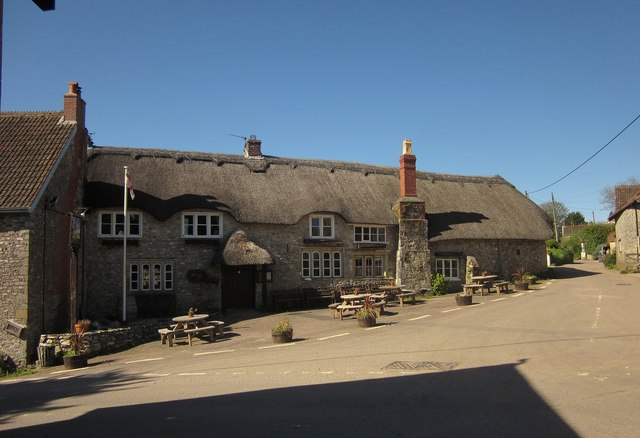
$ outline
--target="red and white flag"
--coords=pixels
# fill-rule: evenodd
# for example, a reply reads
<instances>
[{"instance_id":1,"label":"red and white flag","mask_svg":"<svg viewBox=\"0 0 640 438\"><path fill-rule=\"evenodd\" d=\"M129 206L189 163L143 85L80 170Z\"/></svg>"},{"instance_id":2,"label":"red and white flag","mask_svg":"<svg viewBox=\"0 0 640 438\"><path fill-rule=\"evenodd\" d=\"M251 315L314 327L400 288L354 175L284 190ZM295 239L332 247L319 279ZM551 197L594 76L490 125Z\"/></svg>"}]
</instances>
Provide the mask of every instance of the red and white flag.
<instances>
[{"instance_id":1,"label":"red and white flag","mask_svg":"<svg viewBox=\"0 0 640 438\"><path fill-rule=\"evenodd\" d=\"M130 176L127 171L126 178L126 184L129 191L130 196L133 201L135 198L135 194L133 184Z\"/></svg>"}]
</instances>

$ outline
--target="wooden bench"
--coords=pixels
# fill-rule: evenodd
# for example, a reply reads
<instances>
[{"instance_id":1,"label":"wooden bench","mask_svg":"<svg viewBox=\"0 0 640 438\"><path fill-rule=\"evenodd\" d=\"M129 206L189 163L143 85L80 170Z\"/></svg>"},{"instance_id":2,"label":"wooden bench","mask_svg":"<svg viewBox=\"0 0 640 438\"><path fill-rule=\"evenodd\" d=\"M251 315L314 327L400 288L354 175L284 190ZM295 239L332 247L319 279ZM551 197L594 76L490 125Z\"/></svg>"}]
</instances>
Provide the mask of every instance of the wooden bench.
<instances>
[{"instance_id":1,"label":"wooden bench","mask_svg":"<svg viewBox=\"0 0 640 438\"><path fill-rule=\"evenodd\" d=\"M337 311L340 315L340 319L342 320L344 316L344 312L349 311L353 311L354 313L359 309L360 309L364 306L360 305L357 305L339 304L336 308Z\"/></svg>"},{"instance_id":2,"label":"wooden bench","mask_svg":"<svg viewBox=\"0 0 640 438\"><path fill-rule=\"evenodd\" d=\"M303 290L303 294L304 298L305 308L311 308L316 302L326 303L324 302L335 303L335 291L331 288L309 288Z\"/></svg>"},{"instance_id":3,"label":"wooden bench","mask_svg":"<svg viewBox=\"0 0 640 438\"><path fill-rule=\"evenodd\" d=\"M168 339L169 348L170 347L172 347L176 336L180 334L184 334L184 330L176 330L168 328L161 328L163 329L158 329L158 333L160 334L160 339L162 344L166 344Z\"/></svg>"},{"instance_id":4,"label":"wooden bench","mask_svg":"<svg viewBox=\"0 0 640 438\"><path fill-rule=\"evenodd\" d=\"M493 286L497 288L496 289L497 293L500 294L503 292L508 293L509 291L509 282L507 281L497 281L493 283Z\"/></svg>"},{"instance_id":5,"label":"wooden bench","mask_svg":"<svg viewBox=\"0 0 640 438\"><path fill-rule=\"evenodd\" d=\"M412 299L412 303L415 304L416 301L416 297L417 293L413 291L407 290L402 290L401 293L396 294L396 296L399 300L401 308L402 307L403 307L405 299L409 299L408 298Z\"/></svg>"},{"instance_id":6,"label":"wooden bench","mask_svg":"<svg viewBox=\"0 0 640 438\"><path fill-rule=\"evenodd\" d=\"M463 284L462 287L463 287L463 291L465 295L472 295L476 292L475 291L479 289L481 291L481 295L483 295L482 289L484 285L478 284Z\"/></svg>"},{"instance_id":7,"label":"wooden bench","mask_svg":"<svg viewBox=\"0 0 640 438\"><path fill-rule=\"evenodd\" d=\"M342 304L338 303L331 303L333 304L329 304L328 307L331 313L333 319L335 319L338 313L338 311L337 307Z\"/></svg>"},{"instance_id":8,"label":"wooden bench","mask_svg":"<svg viewBox=\"0 0 640 438\"><path fill-rule=\"evenodd\" d=\"M378 317L384 312L385 301L378 301L373 304L373 307L376 312Z\"/></svg>"},{"instance_id":9,"label":"wooden bench","mask_svg":"<svg viewBox=\"0 0 640 438\"><path fill-rule=\"evenodd\" d=\"M211 326L196 327L196 328L184 330L188 337L188 341L190 346L192 345L192 338L198 334L205 333L209 338L209 342L214 342L214 334L216 327L211 325Z\"/></svg>"},{"instance_id":10,"label":"wooden bench","mask_svg":"<svg viewBox=\"0 0 640 438\"><path fill-rule=\"evenodd\" d=\"M224 323L223 321L219 321L211 320L213 321L208 321L205 323L209 326L214 326L216 330L218 336L222 337L224 334Z\"/></svg>"}]
</instances>

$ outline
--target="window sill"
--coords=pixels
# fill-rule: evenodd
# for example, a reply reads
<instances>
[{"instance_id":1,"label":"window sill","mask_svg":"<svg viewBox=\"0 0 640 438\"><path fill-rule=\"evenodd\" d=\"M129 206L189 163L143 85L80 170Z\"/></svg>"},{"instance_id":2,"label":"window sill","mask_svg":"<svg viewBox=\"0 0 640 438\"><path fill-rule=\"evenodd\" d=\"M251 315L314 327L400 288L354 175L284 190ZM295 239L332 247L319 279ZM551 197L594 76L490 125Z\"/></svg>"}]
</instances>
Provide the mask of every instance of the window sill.
<instances>
[{"instance_id":1,"label":"window sill","mask_svg":"<svg viewBox=\"0 0 640 438\"><path fill-rule=\"evenodd\" d=\"M343 244L341 240L333 239L314 239L306 238L302 240L305 245L320 246L342 246Z\"/></svg>"},{"instance_id":2,"label":"window sill","mask_svg":"<svg viewBox=\"0 0 640 438\"><path fill-rule=\"evenodd\" d=\"M355 248L361 249L378 248L385 248L387 247L387 243L362 242L354 242L353 244Z\"/></svg>"}]
</instances>

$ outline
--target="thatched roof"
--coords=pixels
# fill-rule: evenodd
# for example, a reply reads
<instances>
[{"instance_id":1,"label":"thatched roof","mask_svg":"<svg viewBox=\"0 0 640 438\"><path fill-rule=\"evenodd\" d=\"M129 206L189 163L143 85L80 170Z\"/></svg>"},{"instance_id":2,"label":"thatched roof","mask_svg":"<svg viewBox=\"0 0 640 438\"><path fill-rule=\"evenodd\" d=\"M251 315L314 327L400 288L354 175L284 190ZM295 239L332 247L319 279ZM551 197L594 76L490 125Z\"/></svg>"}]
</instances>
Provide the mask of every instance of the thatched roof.
<instances>
[{"instance_id":1,"label":"thatched roof","mask_svg":"<svg viewBox=\"0 0 640 438\"><path fill-rule=\"evenodd\" d=\"M234 155L178 152L162 150L107 147L94 147L89 150L87 198L84 203L92 208L121 206L123 165L127 165L136 189L136 199L130 203L131 208L142 208L161 220L182 209L210 208L227 211L240 223L295 224L308 214L322 212L340 214L348 223L390 225L398 224L391 206L399 199L399 168L345 162L267 157L257 159ZM500 176L480 177L417 172L417 194L425 202L431 240L452 239L546 239L552 236L543 211Z\"/></svg>"},{"instance_id":2,"label":"thatched roof","mask_svg":"<svg viewBox=\"0 0 640 438\"><path fill-rule=\"evenodd\" d=\"M273 260L267 251L249 240L247 235L244 231L238 230L229 238L223 252L223 257L225 264L233 266L246 265L259 265L272 264Z\"/></svg>"}]
</instances>

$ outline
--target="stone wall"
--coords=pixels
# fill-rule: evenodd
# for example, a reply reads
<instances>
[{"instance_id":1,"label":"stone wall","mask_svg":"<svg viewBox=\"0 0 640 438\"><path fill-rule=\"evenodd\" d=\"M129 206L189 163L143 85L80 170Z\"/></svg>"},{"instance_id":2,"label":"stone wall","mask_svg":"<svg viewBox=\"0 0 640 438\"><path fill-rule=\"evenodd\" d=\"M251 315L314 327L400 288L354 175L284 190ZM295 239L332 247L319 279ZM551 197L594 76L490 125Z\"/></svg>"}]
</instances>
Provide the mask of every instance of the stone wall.
<instances>
[{"instance_id":1,"label":"stone wall","mask_svg":"<svg viewBox=\"0 0 640 438\"><path fill-rule=\"evenodd\" d=\"M167 327L172 322L168 321L144 321L133 323L126 327L89 331L84 334L87 346L86 353L89 357L108 354L126 350L145 343L157 340L159 341L158 329ZM45 345L50 346L55 349L56 364L61 363L63 354L70 349L70 333L63 334L44 334L40 336L40 345Z\"/></svg>"},{"instance_id":2,"label":"stone wall","mask_svg":"<svg viewBox=\"0 0 640 438\"><path fill-rule=\"evenodd\" d=\"M630 207L620 214L615 224L616 240L616 263L618 269L624 269L628 267L633 267L638 261L639 246L638 237L640 230L640 211L636 208Z\"/></svg>"},{"instance_id":3,"label":"stone wall","mask_svg":"<svg viewBox=\"0 0 640 438\"><path fill-rule=\"evenodd\" d=\"M460 280L449 280L449 291L457 291L461 289L461 284L465 283L465 267L468 256L474 257L478 264L477 268L480 272L485 271L497 275L504 280L512 280L512 275L518 268L523 267L532 274L544 273L547 269L546 260L546 241L520 240L505 240L488 239L471 241L463 240L439 241L430 243L431 255L431 269L435 272L437 258L451 258L458 259Z\"/></svg>"},{"instance_id":4,"label":"stone wall","mask_svg":"<svg viewBox=\"0 0 640 438\"><path fill-rule=\"evenodd\" d=\"M9 319L23 325L27 325L28 309L29 263L29 229L24 229L25 215L11 215L0 218L0 350L9 355L18 366L26 366L26 342L4 330Z\"/></svg>"}]
</instances>

